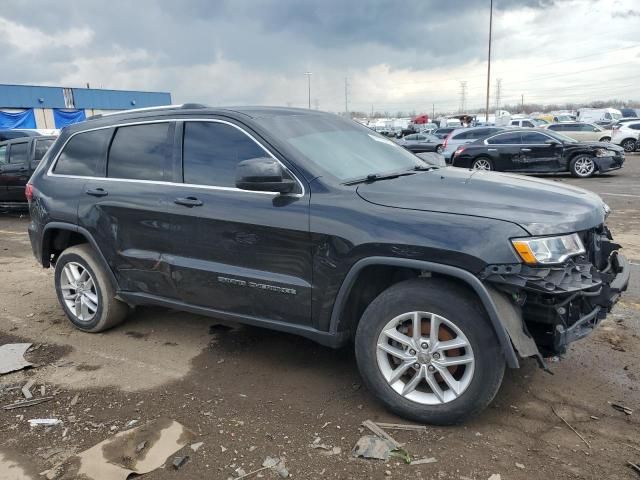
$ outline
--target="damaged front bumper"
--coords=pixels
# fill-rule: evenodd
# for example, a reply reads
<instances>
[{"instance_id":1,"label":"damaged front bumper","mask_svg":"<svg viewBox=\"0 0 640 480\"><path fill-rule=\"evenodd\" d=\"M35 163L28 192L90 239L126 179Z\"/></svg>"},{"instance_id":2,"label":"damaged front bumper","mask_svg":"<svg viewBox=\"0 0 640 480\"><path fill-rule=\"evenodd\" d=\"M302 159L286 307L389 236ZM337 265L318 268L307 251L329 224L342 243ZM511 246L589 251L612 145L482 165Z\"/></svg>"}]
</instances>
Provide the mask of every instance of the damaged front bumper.
<instances>
[{"instance_id":1,"label":"damaged front bumper","mask_svg":"<svg viewBox=\"0 0 640 480\"><path fill-rule=\"evenodd\" d=\"M547 267L518 264L489 266L479 276L484 282L492 287L494 302L499 294L510 301L512 310L503 304L503 321L520 356L551 356L565 353L569 344L590 334L618 301L622 292L626 290L629 282L630 268L628 261L618 252L620 246L612 242L610 233L604 226L591 232L582 232L583 241L588 248L586 255L573 258L563 264ZM532 353L534 343L537 351Z\"/></svg>"}]
</instances>

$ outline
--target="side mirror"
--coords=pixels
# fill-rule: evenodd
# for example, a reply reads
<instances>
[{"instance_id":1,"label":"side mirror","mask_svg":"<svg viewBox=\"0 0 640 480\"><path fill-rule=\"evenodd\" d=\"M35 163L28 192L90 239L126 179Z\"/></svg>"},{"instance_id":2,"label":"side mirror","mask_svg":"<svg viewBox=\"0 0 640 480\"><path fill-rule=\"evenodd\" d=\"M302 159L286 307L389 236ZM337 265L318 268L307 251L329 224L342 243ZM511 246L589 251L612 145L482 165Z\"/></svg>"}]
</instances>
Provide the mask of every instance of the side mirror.
<instances>
[{"instance_id":1,"label":"side mirror","mask_svg":"<svg viewBox=\"0 0 640 480\"><path fill-rule=\"evenodd\" d=\"M236 187L243 190L256 191L285 193L289 193L294 190L295 184L294 180L285 177L285 171L281 164L272 158L266 157L262 158L256 158L240 161L236 167Z\"/></svg>"},{"instance_id":2,"label":"side mirror","mask_svg":"<svg viewBox=\"0 0 640 480\"><path fill-rule=\"evenodd\" d=\"M595 127L593 128L593 132L598 132L601 130Z\"/></svg>"},{"instance_id":3,"label":"side mirror","mask_svg":"<svg viewBox=\"0 0 640 480\"><path fill-rule=\"evenodd\" d=\"M545 144L553 146L557 146L561 144L560 142L554 139L549 139L545 141Z\"/></svg>"}]
</instances>

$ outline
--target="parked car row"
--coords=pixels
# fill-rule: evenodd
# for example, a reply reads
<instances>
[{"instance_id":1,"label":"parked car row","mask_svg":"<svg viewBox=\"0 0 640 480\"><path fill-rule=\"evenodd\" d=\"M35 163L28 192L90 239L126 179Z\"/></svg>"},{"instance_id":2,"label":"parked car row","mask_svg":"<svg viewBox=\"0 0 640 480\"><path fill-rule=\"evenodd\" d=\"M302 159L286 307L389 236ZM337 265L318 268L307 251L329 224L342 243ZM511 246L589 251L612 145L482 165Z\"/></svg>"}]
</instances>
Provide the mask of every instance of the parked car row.
<instances>
[{"instance_id":1,"label":"parked car row","mask_svg":"<svg viewBox=\"0 0 640 480\"><path fill-rule=\"evenodd\" d=\"M607 142L580 142L550 130L540 131L529 129L507 129L488 136L457 148L452 157L452 166L483 170L491 170L524 173L550 173L569 172L574 176L584 178L589 177L597 173L603 173L622 168L625 159L623 148Z\"/></svg>"}]
</instances>

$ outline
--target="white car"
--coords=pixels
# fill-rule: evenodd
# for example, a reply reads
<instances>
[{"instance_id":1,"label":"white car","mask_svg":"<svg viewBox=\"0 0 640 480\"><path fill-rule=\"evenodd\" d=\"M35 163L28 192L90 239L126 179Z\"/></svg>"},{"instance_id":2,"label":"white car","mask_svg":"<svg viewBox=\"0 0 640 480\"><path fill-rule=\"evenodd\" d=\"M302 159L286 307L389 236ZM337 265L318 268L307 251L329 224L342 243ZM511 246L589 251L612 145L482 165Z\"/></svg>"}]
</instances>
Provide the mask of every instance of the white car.
<instances>
[{"instance_id":1,"label":"white car","mask_svg":"<svg viewBox=\"0 0 640 480\"><path fill-rule=\"evenodd\" d=\"M611 142L621 146L624 148L625 152L634 152L640 145L640 120L636 121L625 122L618 125L614 125L613 130L612 138Z\"/></svg>"},{"instance_id":2,"label":"white car","mask_svg":"<svg viewBox=\"0 0 640 480\"><path fill-rule=\"evenodd\" d=\"M605 129L595 124L578 122L573 122L571 123L556 123L543 126L542 128L560 133L577 141L609 142L612 137L612 131L609 129Z\"/></svg>"}]
</instances>

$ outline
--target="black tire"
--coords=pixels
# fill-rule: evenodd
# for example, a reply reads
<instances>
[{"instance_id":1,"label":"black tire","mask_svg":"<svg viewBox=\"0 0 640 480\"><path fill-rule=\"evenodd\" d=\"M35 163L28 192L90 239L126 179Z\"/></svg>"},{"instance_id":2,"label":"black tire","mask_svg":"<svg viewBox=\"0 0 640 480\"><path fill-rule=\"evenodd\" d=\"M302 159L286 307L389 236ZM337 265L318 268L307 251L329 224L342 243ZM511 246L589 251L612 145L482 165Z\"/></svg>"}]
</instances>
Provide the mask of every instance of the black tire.
<instances>
[{"instance_id":1,"label":"black tire","mask_svg":"<svg viewBox=\"0 0 640 480\"><path fill-rule=\"evenodd\" d=\"M579 154L574 157L570 162L569 167L571 175L578 178L587 178L592 176L597 172L597 167L593 158L591 155L587 155Z\"/></svg>"},{"instance_id":2,"label":"black tire","mask_svg":"<svg viewBox=\"0 0 640 480\"><path fill-rule=\"evenodd\" d=\"M632 138L628 138L628 139L623 140L620 145L622 146L625 152L630 153L635 152L637 146L637 142L636 140Z\"/></svg>"},{"instance_id":3,"label":"black tire","mask_svg":"<svg viewBox=\"0 0 640 480\"><path fill-rule=\"evenodd\" d=\"M437 145L436 148L435 152L441 154L443 153L443 146L441 145Z\"/></svg>"},{"instance_id":4,"label":"black tire","mask_svg":"<svg viewBox=\"0 0 640 480\"><path fill-rule=\"evenodd\" d=\"M122 322L126 317L130 310L129 306L115 298L115 291L109 278L92 247L86 243L65 249L56 261L54 279L58 300L70 322L77 328L85 332L96 333L109 329ZM98 299L97 308L92 318L82 322L75 313L67 305L63 296L63 285L64 266L72 262L78 264L90 274L94 287L91 291Z\"/></svg>"},{"instance_id":5,"label":"black tire","mask_svg":"<svg viewBox=\"0 0 640 480\"><path fill-rule=\"evenodd\" d=\"M475 158L472 163L471 165L471 169L476 170L494 171L494 166L492 161L489 157L485 156L480 156L476 158ZM488 167L489 168L478 168L479 164L483 163L484 161Z\"/></svg>"},{"instance_id":6,"label":"black tire","mask_svg":"<svg viewBox=\"0 0 640 480\"><path fill-rule=\"evenodd\" d=\"M603 142L607 143L611 141L611 138L607 136L603 137L598 140L601 142Z\"/></svg>"},{"instance_id":7,"label":"black tire","mask_svg":"<svg viewBox=\"0 0 640 480\"><path fill-rule=\"evenodd\" d=\"M458 424L480 412L489 405L498 391L504 375L505 361L501 348L484 309L472 292L451 281L439 279L412 279L396 284L380 294L367 308L358 325L355 341L356 360L365 384L389 410L403 417L416 422L440 425ZM445 403L431 405L415 402L404 397L393 389L385 378L378 365L377 356L378 337L386 324L399 315L413 311L424 311L440 315L452 322L464 333L470 343L476 363L469 385L458 397Z\"/></svg>"}]
</instances>

